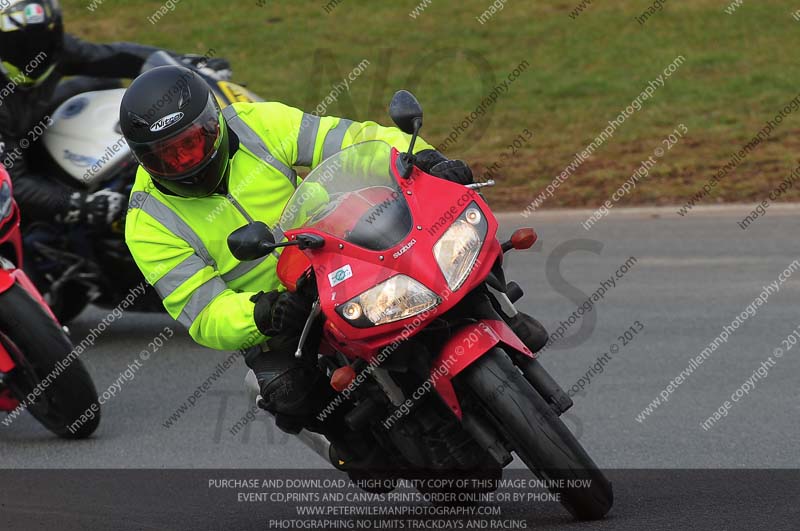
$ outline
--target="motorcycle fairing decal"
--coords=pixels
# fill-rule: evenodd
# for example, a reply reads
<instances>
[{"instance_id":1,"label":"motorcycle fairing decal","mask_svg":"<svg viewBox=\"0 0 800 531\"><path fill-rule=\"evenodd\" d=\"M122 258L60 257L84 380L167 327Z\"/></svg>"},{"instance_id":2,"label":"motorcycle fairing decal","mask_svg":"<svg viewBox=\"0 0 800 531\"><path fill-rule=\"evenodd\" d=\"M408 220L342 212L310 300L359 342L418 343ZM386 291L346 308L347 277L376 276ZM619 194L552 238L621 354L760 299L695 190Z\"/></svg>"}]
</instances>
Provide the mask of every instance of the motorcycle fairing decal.
<instances>
[{"instance_id":1,"label":"motorcycle fairing decal","mask_svg":"<svg viewBox=\"0 0 800 531\"><path fill-rule=\"evenodd\" d=\"M502 344L532 358L534 354L530 351L505 322L496 320L483 320L476 323L465 326L456 332L453 336L444 346L440 354L432 365L432 374L444 373L438 377L432 377L433 386L449 408L460 420L463 415L457 395L451 381L457 375L497 345Z\"/></svg>"},{"instance_id":2,"label":"motorcycle fairing decal","mask_svg":"<svg viewBox=\"0 0 800 531\"><path fill-rule=\"evenodd\" d=\"M417 239L413 238L399 250L394 253L393 252L392 258L396 259L403 255L417 243Z\"/></svg>"},{"instance_id":3,"label":"motorcycle fairing decal","mask_svg":"<svg viewBox=\"0 0 800 531\"><path fill-rule=\"evenodd\" d=\"M68 100L62 107L57 117L61 119L70 119L82 113L90 103L88 97L79 97Z\"/></svg>"},{"instance_id":4,"label":"motorcycle fairing decal","mask_svg":"<svg viewBox=\"0 0 800 531\"><path fill-rule=\"evenodd\" d=\"M353 272L351 267L349 264L345 264L345 265L332 272L328 274L328 279L331 287L334 287L344 281L353 276Z\"/></svg>"},{"instance_id":5,"label":"motorcycle fairing decal","mask_svg":"<svg viewBox=\"0 0 800 531\"><path fill-rule=\"evenodd\" d=\"M63 155L64 158L74 164L80 167L88 167L96 164L100 161L92 157L72 152L71 150L65 149Z\"/></svg>"}]
</instances>

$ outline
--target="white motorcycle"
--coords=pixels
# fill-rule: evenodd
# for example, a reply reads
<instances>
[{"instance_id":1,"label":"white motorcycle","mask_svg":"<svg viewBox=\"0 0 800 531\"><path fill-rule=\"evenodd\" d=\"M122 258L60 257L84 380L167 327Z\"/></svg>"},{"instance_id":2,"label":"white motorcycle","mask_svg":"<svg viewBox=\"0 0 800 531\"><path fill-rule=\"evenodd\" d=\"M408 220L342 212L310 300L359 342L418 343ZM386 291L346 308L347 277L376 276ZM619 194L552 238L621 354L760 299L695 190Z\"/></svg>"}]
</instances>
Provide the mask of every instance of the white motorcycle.
<instances>
[{"instance_id":1,"label":"white motorcycle","mask_svg":"<svg viewBox=\"0 0 800 531\"><path fill-rule=\"evenodd\" d=\"M128 251L124 241L124 221L120 221L107 233L100 234L79 226L65 232L63 227L39 222L23 227L27 271L61 322L66 323L73 319L90 303L112 308L144 280ZM52 125L47 129L42 138L45 171L77 188L92 193L105 189L129 195L135 176L137 165L119 127L119 109L125 88L81 92L65 101L52 113ZM218 80L199 70L199 74L208 82L222 107L238 102L264 101L242 86L228 81ZM163 311L161 301L151 288L145 295L137 298L134 308L139 311ZM150 55L142 71L165 65L186 65L163 51Z\"/></svg>"}]
</instances>

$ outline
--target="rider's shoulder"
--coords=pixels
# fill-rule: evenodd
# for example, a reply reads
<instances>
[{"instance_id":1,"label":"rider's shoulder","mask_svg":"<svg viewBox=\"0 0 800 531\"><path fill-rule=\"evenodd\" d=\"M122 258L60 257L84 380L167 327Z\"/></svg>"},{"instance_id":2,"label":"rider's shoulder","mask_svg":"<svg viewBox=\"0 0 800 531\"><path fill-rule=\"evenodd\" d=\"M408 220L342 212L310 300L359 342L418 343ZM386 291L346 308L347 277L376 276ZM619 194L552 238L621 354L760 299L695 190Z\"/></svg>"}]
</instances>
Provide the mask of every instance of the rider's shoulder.
<instances>
[{"instance_id":1,"label":"rider's shoulder","mask_svg":"<svg viewBox=\"0 0 800 531\"><path fill-rule=\"evenodd\" d=\"M283 115L289 115L299 110L280 102L272 101L265 101L263 102L238 102L231 105L236 112L237 116L244 118L248 117L255 118L274 118Z\"/></svg>"}]
</instances>

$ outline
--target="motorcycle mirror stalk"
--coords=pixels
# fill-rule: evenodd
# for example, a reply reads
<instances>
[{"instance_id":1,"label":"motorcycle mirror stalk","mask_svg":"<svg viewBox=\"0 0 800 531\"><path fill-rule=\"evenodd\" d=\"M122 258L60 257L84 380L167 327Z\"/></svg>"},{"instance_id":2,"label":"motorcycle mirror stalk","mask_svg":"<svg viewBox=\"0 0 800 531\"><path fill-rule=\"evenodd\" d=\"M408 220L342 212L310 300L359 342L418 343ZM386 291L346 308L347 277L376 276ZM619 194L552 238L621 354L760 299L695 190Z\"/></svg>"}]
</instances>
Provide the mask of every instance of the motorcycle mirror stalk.
<instances>
[{"instance_id":1,"label":"motorcycle mirror stalk","mask_svg":"<svg viewBox=\"0 0 800 531\"><path fill-rule=\"evenodd\" d=\"M290 246L297 246L302 249L323 247L325 241L323 237L311 234L299 234L292 240L276 243L273 233L265 223L259 221L250 223L232 232L227 239L228 246L234 257L241 261L252 261L267 255L278 248Z\"/></svg>"},{"instance_id":2,"label":"motorcycle mirror stalk","mask_svg":"<svg viewBox=\"0 0 800 531\"><path fill-rule=\"evenodd\" d=\"M398 171L404 179L408 179L411 175L416 158L412 152L423 123L423 109L414 95L407 90L401 89L395 93L390 103L389 112L392 119L399 129L405 133L411 135L408 151L398 156ZM493 186L497 183L491 178L488 182L467 184L467 188L476 189Z\"/></svg>"},{"instance_id":3,"label":"motorcycle mirror stalk","mask_svg":"<svg viewBox=\"0 0 800 531\"><path fill-rule=\"evenodd\" d=\"M398 168L399 172L404 179L408 179L412 173L415 160L413 153L413 149L423 123L423 110L420 104L414 95L410 92L406 90L399 90L394 95L390 103L389 110L390 116L399 129L405 133L412 135L407 153L401 154L398 158Z\"/></svg>"}]
</instances>

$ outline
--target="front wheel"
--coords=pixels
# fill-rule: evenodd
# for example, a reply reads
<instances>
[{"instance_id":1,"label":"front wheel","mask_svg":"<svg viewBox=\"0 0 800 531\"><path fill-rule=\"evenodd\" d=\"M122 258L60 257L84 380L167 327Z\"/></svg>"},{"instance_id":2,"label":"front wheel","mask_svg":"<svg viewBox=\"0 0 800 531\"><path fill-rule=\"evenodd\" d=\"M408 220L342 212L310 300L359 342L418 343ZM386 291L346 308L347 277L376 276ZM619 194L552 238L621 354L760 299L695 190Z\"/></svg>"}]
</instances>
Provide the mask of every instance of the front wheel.
<instances>
[{"instance_id":1,"label":"front wheel","mask_svg":"<svg viewBox=\"0 0 800 531\"><path fill-rule=\"evenodd\" d=\"M511 445L526 466L540 478L563 488L550 488L552 492L559 494L561 503L577 518L583 520L599 519L609 511L613 503L613 493L611 484L553 410L522 375L503 350L495 348L477 361L458 377L458 382L469 389L476 399L479 407Z\"/></svg>"},{"instance_id":2,"label":"front wheel","mask_svg":"<svg viewBox=\"0 0 800 531\"><path fill-rule=\"evenodd\" d=\"M86 438L94 432L100 422L100 411L96 389L92 380L81 360L73 353L71 343L64 332L39 304L20 286L16 285L0 295L0 341L11 356L16 366L12 371L7 384L13 394L41 424L60 437L71 439ZM33 394L38 385L39 393ZM28 397L34 398L32 402L27 401Z\"/></svg>"}]
</instances>

